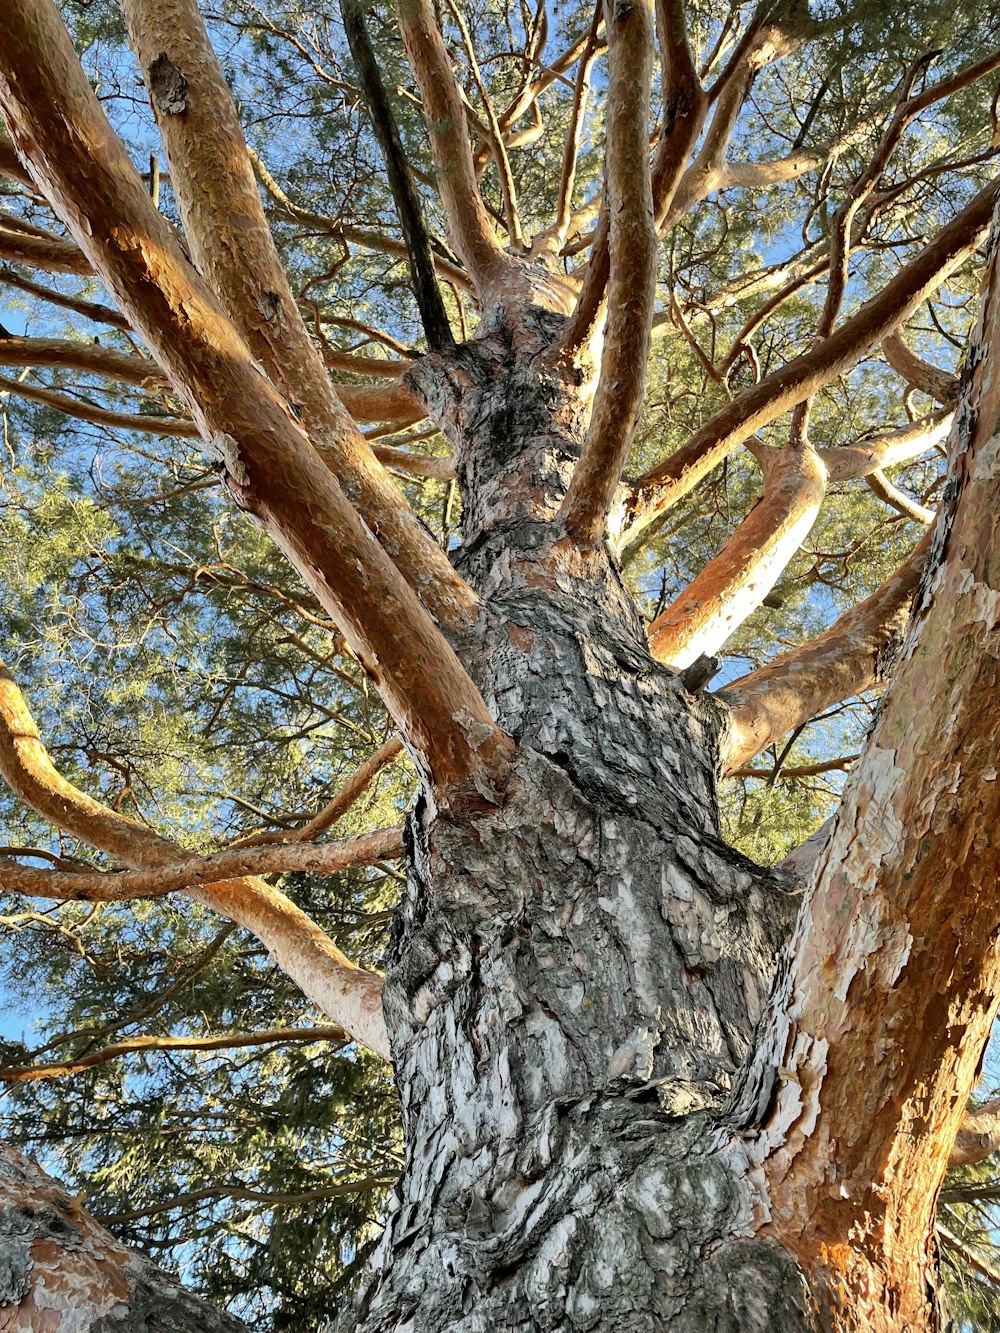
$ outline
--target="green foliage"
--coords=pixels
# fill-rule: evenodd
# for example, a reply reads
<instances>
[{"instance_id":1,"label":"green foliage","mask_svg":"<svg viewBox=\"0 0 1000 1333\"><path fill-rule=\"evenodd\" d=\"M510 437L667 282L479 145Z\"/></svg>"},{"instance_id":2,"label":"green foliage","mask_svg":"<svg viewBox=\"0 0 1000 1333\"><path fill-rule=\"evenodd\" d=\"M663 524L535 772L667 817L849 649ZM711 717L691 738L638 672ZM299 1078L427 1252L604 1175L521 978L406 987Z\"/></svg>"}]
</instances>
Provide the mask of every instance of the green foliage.
<instances>
[{"instance_id":1,"label":"green foliage","mask_svg":"<svg viewBox=\"0 0 1000 1333\"><path fill-rule=\"evenodd\" d=\"M200 851L267 829L298 827L383 740L388 726L379 701L319 606L260 532L226 502L193 443L92 426L4 394L0 399L0 644L60 768L84 789ZM319 1330L371 1244L400 1153L397 1103L387 1074L357 1048L321 1043L135 1053L62 1077L4 1085L2 1130L70 1182L111 1228L265 1330ZM821 0L798 7L803 43L757 76L728 148L731 161L771 161L805 148L834 149L816 169L766 190L721 190L689 212L662 247L660 307L633 473L677 448L734 394L811 345L825 293L825 278L807 281L759 322L731 366L719 369L747 322L784 283L823 253L837 206L872 154L905 67L931 49L942 49L922 79L943 78L996 46L1000 20L963 0L945 7L933 0ZM423 341L405 264L390 251L342 241L339 223L398 240L384 168L357 94L335 3L224 0L209 13L213 37L252 144L294 207L264 192L276 238L305 312L331 349L394 357L385 344L342 322L361 321L418 353ZM11 1013L1 1032L4 1065L68 1061L132 1036L204 1037L322 1021L257 944L189 902L152 900L129 907L57 907L6 899L0 979ZM815 528L767 601L727 643L720 680L733 679L824 628L901 564L920 533L857 481L832 487ZM844 314L882 286L993 172L992 80L962 90L911 126L886 170L854 254ZM875 702L852 699L763 754L719 795L725 835L754 859L774 865L823 821L839 794L847 767L796 774L858 751ZM740 453L712 475L633 562L627 574L647 614L667 605L718 550L761 493L757 465ZM115 3L63 0L62 9L107 112L143 170L159 145ZM286 876L282 887L362 964L379 967L399 872L392 865L332 878ZM815 397L809 433L818 447L843 445L929 410L875 353ZM558 194L574 67L541 95L542 133L509 155L527 233L550 222ZM494 0L462 6L494 101L502 108L531 73L523 53L539 30L539 11ZM380 61L437 246L449 249L424 126L399 38L386 6L368 15ZM959 1246L941 1250L954 1305L969 1329L1000 1329L996 1288L962 1257L963 1247L993 1267L992 1218L977 1205L948 1205L943 1215ZM912 319L906 335L923 355L954 368L966 337L979 274L973 262ZM134 352L131 338L3 286L6 326ZM692 0L687 9L695 57L711 84L754 15L753 6ZM47 370L31 377L77 397L140 415L178 410L161 390L130 390L72 370ZM333 831L335 836L397 823L414 796L412 773L397 763ZM0 792L5 845L107 865ZM582 135L574 206L597 202L603 157L604 65L598 62ZM539 62L548 65L591 25L592 7L565 0L550 7ZM443 485L400 480L417 513L445 546L455 540ZM942 459L932 455L894 472L895 483L932 506L943 482ZM483 109L456 27L444 14L446 39L474 117ZM57 226L40 203L1 182L2 206L31 224ZM579 216L562 264L572 270L597 210ZM97 282L51 277L50 287L106 302ZM476 316L468 298L446 289L457 327ZM500 212L499 177L488 163L482 181L487 205ZM785 420L765 431L766 444L783 445ZM168 181L159 206L180 224ZM960 1180L987 1179L988 1168L966 1168Z\"/></svg>"}]
</instances>

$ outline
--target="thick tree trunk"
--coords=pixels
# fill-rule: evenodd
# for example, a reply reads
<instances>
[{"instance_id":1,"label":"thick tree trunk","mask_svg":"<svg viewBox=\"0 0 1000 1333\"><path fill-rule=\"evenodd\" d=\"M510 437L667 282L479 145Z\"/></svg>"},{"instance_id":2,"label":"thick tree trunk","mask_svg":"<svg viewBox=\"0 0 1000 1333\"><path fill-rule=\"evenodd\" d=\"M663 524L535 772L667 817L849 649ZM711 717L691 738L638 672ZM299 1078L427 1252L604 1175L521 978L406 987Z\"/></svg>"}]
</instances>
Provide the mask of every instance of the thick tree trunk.
<instances>
[{"instance_id":1,"label":"thick tree trunk","mask_svg":"<svg viewBox=\"0 0 1000 1333\"><path fill-rule=\"evenodd\" d=\"M215 1309L182 1288L176 1278L158 1268L151 1260L117 1242L54 1180L44 1174L35 1163L15 1149L4 1147L0 1154L0 1327L6 1333L240 1333L245 1324Z\"/></svg>"},{"instance_id":2,"label":"thick tree trunk","mask_svg":"<svg viewBox=\"0 0 1000 1333\"><path fill-rule=\"evenodd\" d=\"M718 1119L767 997L776 953L789 930L798 895L722 843L715 821L720 712L706 696L693 696L649 655L643 625L605 552L582 554L542 522L580 445L582 405L570 390L537 374L523 340L497 326L488 342L461 349L447 376L436 365L436 416L448 422L467 496L463 570L488 608L464 655L486 699L521 751L504 805L451 821L418 807L410 822L410 873L393 940L384 998L405 1117L407 1159L374 1278L348 1322L363 1330L484 1330L802 1329L811 1327L807 1292L793 1259L772 1242L757 1242L754 1191L744 1150ZM439 396L446 382L462 389L451 408Z\"/></svg>"}]
</instances>

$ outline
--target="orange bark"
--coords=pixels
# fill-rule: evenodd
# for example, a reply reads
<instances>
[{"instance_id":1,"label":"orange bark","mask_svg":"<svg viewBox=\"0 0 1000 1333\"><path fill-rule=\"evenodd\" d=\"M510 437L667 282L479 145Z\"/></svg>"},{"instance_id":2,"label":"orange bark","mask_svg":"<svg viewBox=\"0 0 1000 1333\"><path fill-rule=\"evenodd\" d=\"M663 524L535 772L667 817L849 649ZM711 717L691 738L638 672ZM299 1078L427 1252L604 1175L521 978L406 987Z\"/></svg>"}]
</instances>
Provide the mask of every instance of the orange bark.
<instances>
[{"instance_id":1,"label":"orange bark","mask_svg":"<svg viewBox=\"0 0 1000 1333\"><path fill-rule=\"evenodd\" d=\"M680 449L635 481L619 546L626 550L641 539L641 530L695 487L704 477L739 445L790 408L814 395L817 390L851 367L863 353L898 327L976 248L985 237L1000 186L996 180L979 193L929 244L878 293L813 349L799 355L739 395L707 421Z\"/></svg>"},{"instance_id":2,"label":"orange bark","mask_svg":"<svg viewBox=\"0 0 1000 1333\"><path fill-rule=\"evenodd\" d=\"M780 451L760 449L755 451L764 472L764 495L735 531L721 552L704 567L677 599L648 628L651 655L665 664L679 670L703 655L712 657L730 635L760 606L812 527L826 492L826 471L815 449L790 447Z\"/></svg>"},{"instance_id":3,"label":"orange bark","mask_svg":"<svg viewBox=\"0 0 1000 1333\"><path fill-rule=\"evenodd\" d=\"M874 594L845 613L826 632L720 690L717 696L730 709L728 730L723 739L721 761L723 772L732 772L789 731L816 716L830 706L885 681L894 656L893 648L906 628L910 608L931 543L926 537L908 560Z\"/></svg>"},{"instance_id":4,"label":"orange bark","mask_svg":"<svg viewBox=\"0 0 1000 1333\"><path fill-rule=\"evenodd\" d=\"M606 183L609 223L609 310L600 372L589 429L560 512L571 535L583 546L598 547L604 539L607 518L634 433L642 403L654 305L658 240L654 223L647 131L654 39L652 5L645 0L619 1L608 9L609 67Z\"/></svg>"},{"instance_id":5,"label":"orange bark","mask_svg":"<svg viewBox=\"0 0 1000 1333\"><path fill-rule=\"evenodd\" d=\"M929 1282L933 1206L1000 998L1000 899L995 890L1000 867L1000 730L997 626L1000 622L1000 532L995 519L1000 465L1000 287L996 269L1000 226L994 230L986 294L952 444L952 507L938 519L930 571L904 651L817 868L815 886L804 905L762 1049L777 1067L775 1089L759 1142L770 1210L769 1231L796 1253L821 1288L837 1329L898 1330L933 1326Z\"/></svg>"}]
</instances>

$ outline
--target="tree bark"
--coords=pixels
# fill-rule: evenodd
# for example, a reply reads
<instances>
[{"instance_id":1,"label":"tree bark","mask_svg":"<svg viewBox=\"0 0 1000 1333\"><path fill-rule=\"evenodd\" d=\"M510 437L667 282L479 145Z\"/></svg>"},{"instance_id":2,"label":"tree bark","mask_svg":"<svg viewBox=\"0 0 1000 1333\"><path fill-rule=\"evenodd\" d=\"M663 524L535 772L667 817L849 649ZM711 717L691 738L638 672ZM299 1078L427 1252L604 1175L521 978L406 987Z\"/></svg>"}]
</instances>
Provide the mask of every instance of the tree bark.
<instances>
[{"instance_id":1,"label":"tree bark","mask_svg":"<svg viewBox=\"0 0 1000 1333\"><path fill-rule=\"evenodd\" d=\"M409 821L409 876L391 942L384 997L406 1130L407 1157L372 1280L341 1325L371 1332L567 1329L802 1329L809 1326L796 1261L771 1243L705 1256L726 1239L753 1229L753 1203L744 1155L730 1144L720 1156L716 1117L745 1058L797 900L783 878L755 866L722 842L715 820L715 777L724 711L708 696L691 694L649 655L644 627L607 553L571 546L546 519L566 472L550 461L579 449L582 411L565 383L558 394L516 353L500 371L485 348L465 347L450 367L409 374L452 437L469 528L461 570L490 610L462 658L477 664L475 681L519 752L503 806L455 819L420 804ZM518 340L498 327L487 347L511 349ZM460 371L462 394L453 404L439 396Z\"/></svg>"},{"instance_id":2,"label":"tree bark","mask_svg":"<svg viewBox=\"0 0 1000 1333\"><path fill-rule=\"evenodd\" d=\"M151 1333L155 1330L197 1333L240 1333L246 1325L188 1293L173 1276L156 1267L150 1260L120 1244L83 1209L58 1182L45 1175L34 1162L16 1149L5 1148L0 1153L0 1323L6 1333Z\"/></svg>"}]
</instances>

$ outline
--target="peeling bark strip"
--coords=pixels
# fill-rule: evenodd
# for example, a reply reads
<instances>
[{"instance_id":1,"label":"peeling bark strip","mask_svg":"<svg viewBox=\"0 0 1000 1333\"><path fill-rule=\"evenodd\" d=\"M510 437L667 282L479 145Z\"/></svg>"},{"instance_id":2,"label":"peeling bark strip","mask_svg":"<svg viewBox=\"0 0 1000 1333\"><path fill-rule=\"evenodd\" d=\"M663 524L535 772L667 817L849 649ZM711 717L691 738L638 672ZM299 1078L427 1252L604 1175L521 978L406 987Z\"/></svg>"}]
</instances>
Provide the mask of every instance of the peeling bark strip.
<instances>
[{"instance_id":1,"label":"peeling bark strip","mask_svg":"<svg viewBox=\"0 0 1000 1333\"><path fill-rule=\"evenodd\" d=\"M187 1333L242 1333L246 1325L185 1291L175 1277L156 1267L150 1260L118 1243L57 1182L45 1175L33 1161L13 1148L0 1149L0 1324L7 1333L127 1333L158 1329Z\"/></svg>"},{"instance_id":2,"label":"peeling bark strip","mask_svg":"<svg viewBox=\"0 0 1000 1333\"><path fill-rule=\"evenodd\" d=\"M99 107L51 0L15 0L0 32L0 104L25 161L186 404L205 441L228 437L226 483L240 504L256 516L333 616L381 693L432 790L442 802L494 799L501 788L511 749L441 633L363 523L301 429L287 402L262 375L248 348L181 251L174 232L156 209ZM91 151L89 159L79 152L67 129L72 124Z\"/></svg>"},{"instance_id":3,"label":"peeling bark strip","mask_svg":"<svg viewBox=\"0 0 1000 1333\"><path fill-rule=\"evenodd\" d=\"M836 1328L887 1330L934 1327L930 1201L939 1188L1000 998L1000 894L1000 710L1000 534L996 518L1000 465L1000 288L997 277L1000 219L991 234L986 292L970 351L951 447L948 498L932 535L933 546L901 662L886 693L873 734L857 764L803 910L764 1036L751 1088L764 1115L757 1148L766 1182L769 1232L797 1254L823 1294Z\"/></svg>"}]
</instances>

